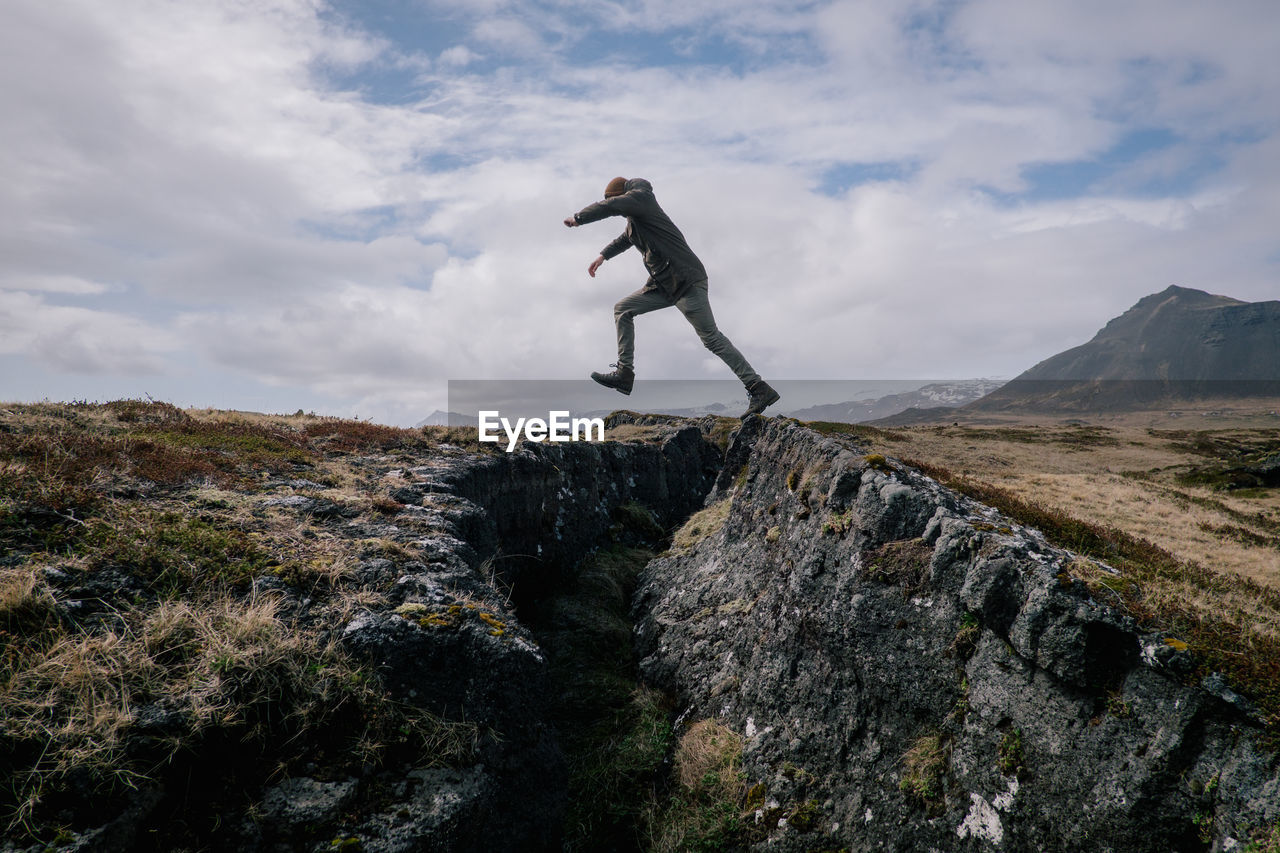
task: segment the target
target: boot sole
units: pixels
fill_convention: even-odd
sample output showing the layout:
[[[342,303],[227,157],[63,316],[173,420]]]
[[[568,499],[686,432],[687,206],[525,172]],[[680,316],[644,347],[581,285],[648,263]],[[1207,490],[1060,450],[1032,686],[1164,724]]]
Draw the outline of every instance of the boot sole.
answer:
[[[630,395],[632,388],[623,388],[609,383],[605,381],[593,374],[591,377],[596,383],[610,389],[615,390],[624,395]]]

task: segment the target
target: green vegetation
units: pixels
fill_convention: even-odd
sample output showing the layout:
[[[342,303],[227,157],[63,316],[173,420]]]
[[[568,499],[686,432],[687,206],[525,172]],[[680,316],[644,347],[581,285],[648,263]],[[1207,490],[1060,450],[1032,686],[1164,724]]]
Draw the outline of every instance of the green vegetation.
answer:
[[[565,850],[726,851],[740,849],[749,835],[743,817],[763,804],[764,786],[755,787],[757,803],[751,806],[741,767],[743,738],[714,720],[696,721],[677,741],[671,721],[672,705],[667,696],[638,685],[628,608],[637,574],[652,555],[648,550],[615,545],[598,551],[576,568],[568,585],[540,601],[527,602],[523,612],[547,655],[558,700],[552,715],[569,763],[569,807],[565,828]],[[793,809],[800,823],[814,820],[816,805]],[[773,828],[788,812],[777,808],[768,827]],[[728,500],[709,509],[727,511]]]
[[[967,678],[962,678],[959,687],[959,695],[948,718],[954,721],[963,724],[971,708],[970,690],[970,686]]]
[[[964,427],[964,434],[967,439],[981,441],[1004,441],[1035,445],[1059,445],[1070,449],[1081,450],[1099,447],[1114,447],[1120,443],[1107,428],[1083,424],[1068,424],[1052,428],[1014,426],[989,428]]]
[[[1107,713],[1118,718],[1127,718],[1132,716],[1132,706],[1122,697],[1120,691],[1116,690],[1108,693],[1106,700],[1106,705]]]
[[[739,849],[745,829],[743,818],[746,788],[741,768],[742,737],[714,720],[702,720],[692,725],[680,740],[674,756],[673,787],[667,798],[653,802],[646,813],[646,843],[644,849],[660,853],[679,851],[702,851],[706,853]]]
[[[635,501],[629,501],[618,506],[613,514],[616,527],[613,532],[615,538],[624,534],[627,538],[644,542],[658,542],[665,538],[667,532],[660,524],[654,512],[649,508]]]
[[[971,612],[967,611],[962,615],[960,627],[948,650],[948,654],[964,661],[971,657],[974,652],[981,633],[981,625],[976,615]]]
[[[1023,772],[1025,755],[1022,730],[1018,728],[1013,728],[1002,736],[997,752],[997,767],[1003,775],[1019,776]]]
[[[938,734],[929,734],[916,739],[909,750],[903,755],[904,772],[899,785],[901,792],[931,809],[941,804],[943,790],[943,778],[949,758],[949,748],[943,736]]]
[[[112,506],[104,515],[91,521],[73,551],[83,557],[88,571],[120,566],[162,597],[189,596],[193,590],[211,590],[223,585],[243,585],[275,563],[272,557],[242,531],[217,524],[214,520],[191,516],[175,511],[155,511],[125,504]]]
[[[585,739],[571,753],[570,804],[566,827],[565,850],[635,849],[644,830],[641,824],[655,797],[655,785],[674,743],[669,702],[659,692],[636,687],[626,705],[601,717]]]
[[[817,828],[817,824],[821,816],[821,804],[811,799],[795,807],[787,816],[788,825],[802,832],[810,832]]]
[[[638,686],[628,609],[638,573],[653,555],[650,550],[615,545],[596,552],[576,568],[569,583],[543,600],[527,602],[523,613],[548,657],[556,701],[550,711],[569,764],[569,806],[565,829],[565,850],[634,849],[641,832],[642,815],[652,800],[655,782],[674,742],[668,701],[661,693]]]
[[[842,537],[852,528],[855,518],[855,514],[853,508],[840,513],[832,513],[822,526],[822,533],[825,535],[833,535],[838,537]]]
[[[1162,431],[1152,430],[1151,434],[1170,440],[1174,447],[1205,459],[1203,464],[1189,466],[1176,478],[1181,484],[1189,486],[1205,486],[1217,490],[1229,491],[1277,486],[1277,474],[1265,475],[1259,468],[1260,464],[1273,459],[1280,453],[1280,440],[1275,437],[1274,431],[1226,431],[1212,432]]]
[[[718,446],[722,452],[727,449],[731,435],[741,427],[741,422],[737,418],[725,417],[715,417],[710,430],[707,434],[709,440]]]
[[[805,426],[823,435],[832,435],[847,436],[864,440],[896,442],[911,442],[910,436],[904,432],[888,429],[873,427],[861,424],[816,421],[805,423]]]
[[[1256,831],[1243,849],[1243,853],[1280,853],[1280,822],[1270,827]]]
[[[194,451],[233,457],[245,464],[275,466],[280,464],[309,465],[314,461],[314,453],[303,448],[300,436],[272,432],[240,425],[221,425],[215,430],[210,430],[198,421],[188,421],[178,429],[149,431],[145,434],[151,440]]]

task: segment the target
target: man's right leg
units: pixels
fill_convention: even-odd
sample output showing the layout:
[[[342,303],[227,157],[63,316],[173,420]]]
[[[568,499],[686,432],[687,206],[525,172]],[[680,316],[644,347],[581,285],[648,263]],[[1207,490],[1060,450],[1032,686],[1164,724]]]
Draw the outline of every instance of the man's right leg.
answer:
[[[614,314],[617,336],[618,366],[620,370],[634,371],[634,317],[646,313],[673,305],[674,303],[662,289],[646,287],[636,291],[616,303],[614,307]]]

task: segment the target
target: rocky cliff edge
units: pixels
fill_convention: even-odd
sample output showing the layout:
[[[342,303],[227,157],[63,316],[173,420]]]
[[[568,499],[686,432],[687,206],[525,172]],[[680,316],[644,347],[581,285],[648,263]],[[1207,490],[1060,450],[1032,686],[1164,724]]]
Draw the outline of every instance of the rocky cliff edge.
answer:
[[[1280,775],[1255,709],[1212,677],[1195,684],[1186,644],[1143,628],[1099,601],[1072,574],[1076,556],[889,458],[866,455],[853,443],[820,435],[792,421],[750,421],[736,438],[708,505],[727,502],[723,525],[689,549],[670,553],[647,567],[634,605],[644,678],[677,694],[684,720],[715,717],[745,737],[744,765],[757,850],[861,850],[1162,851],[1243,849],[1251,831],[1280,819]]]

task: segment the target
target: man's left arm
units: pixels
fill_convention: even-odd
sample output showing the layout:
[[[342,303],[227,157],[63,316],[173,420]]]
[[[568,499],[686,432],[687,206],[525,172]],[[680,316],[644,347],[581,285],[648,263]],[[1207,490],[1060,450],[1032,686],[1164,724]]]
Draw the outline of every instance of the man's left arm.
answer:
[[[565,218],[563,223],[567,227],[573,227],[617,215],[628,215],[639,212],[640,206],[636,199],[628,198],[629,194],[625,194],[591,204],[582,210]],[[633,244],[626,230],[625,231],[606,246],[588,268],[589,275],[594,278],[599,267],[607,260],[630,248]]]

